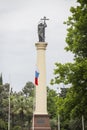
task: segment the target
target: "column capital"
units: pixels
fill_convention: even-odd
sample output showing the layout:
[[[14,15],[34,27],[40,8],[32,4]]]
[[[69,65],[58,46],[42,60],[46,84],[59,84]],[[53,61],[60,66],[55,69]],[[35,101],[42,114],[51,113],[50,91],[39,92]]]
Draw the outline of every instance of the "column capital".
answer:
[[[49,43],[43,42],[37,42],[39,43],[35,43],[36,49],[39,50],[46,50],[46,48],[48,44]]]

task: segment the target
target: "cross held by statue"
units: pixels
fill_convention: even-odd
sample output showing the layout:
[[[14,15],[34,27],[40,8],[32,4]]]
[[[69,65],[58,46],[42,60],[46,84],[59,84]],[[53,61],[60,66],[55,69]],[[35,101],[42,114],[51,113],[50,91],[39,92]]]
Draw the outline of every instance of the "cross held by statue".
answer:
[[[46,20],[50,20],[44,16],[44,17],[40,19],[45,21],[44,22],[44,24]]]

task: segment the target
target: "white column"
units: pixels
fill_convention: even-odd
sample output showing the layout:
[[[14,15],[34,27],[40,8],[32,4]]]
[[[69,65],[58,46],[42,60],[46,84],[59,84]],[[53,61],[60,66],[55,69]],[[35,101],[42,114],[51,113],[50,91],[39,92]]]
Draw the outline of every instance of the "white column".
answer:
[[[34,114],[47,114],[47,97],[46,82],[46,65],[45,56],[45,52],[47,44],[48,43],[43,42],[39,42],[35,44],[37,51],[37,65],[40,75],[39,73],[38,86],[36,86],[36,96],[35,99],[36,97],[35,110]]]

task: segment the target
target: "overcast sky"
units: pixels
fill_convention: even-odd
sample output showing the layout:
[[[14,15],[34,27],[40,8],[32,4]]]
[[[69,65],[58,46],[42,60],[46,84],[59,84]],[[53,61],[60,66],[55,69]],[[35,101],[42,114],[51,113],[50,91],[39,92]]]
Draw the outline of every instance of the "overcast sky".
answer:
[[[47,51],[46,49],[46,54],[47,82],[47,86],[50,86],[50,81],[52,77],[53,79],[53,69],[55,68],[54,63],[57,62],[65,63],[66,62],[72,62],[73,57],[71,53],[67,53],[64,49],[65,45],[66,47],[65,38],[67,33],[66,30],[67,26],[62,23],[66,21],[68,16],[70,16],[70,12],[69,10],[71,6],[75,6],[76,2],[75,1],[77,0],[0,0],[0,73],[2,73],[4,83],[10,83],[13,88],[14,91],[20,91],[25,85],[28,81],[34,82],[35,67],[36,61],[36,52],[35,43],[38,42],[37,27],[39,20],[45,16],[50,19],[50,20],[45,23],[47,23],[46,34],[46,42],[48,42]]]

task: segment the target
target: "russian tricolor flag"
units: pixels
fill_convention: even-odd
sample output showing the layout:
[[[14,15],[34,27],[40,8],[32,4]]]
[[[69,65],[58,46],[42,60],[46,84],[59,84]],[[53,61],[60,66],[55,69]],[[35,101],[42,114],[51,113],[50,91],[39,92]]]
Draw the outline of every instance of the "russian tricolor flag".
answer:
[[[39,71],[37,69],[35,72],[35,85],[38,85],[38,83]]]

